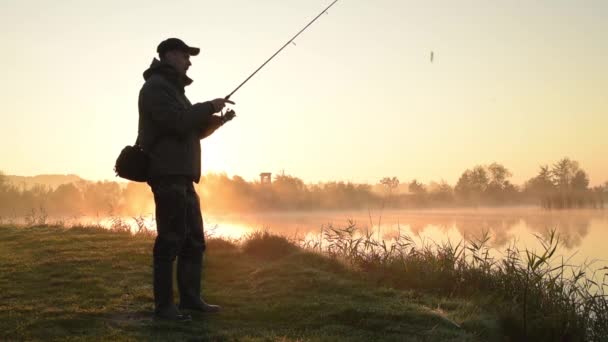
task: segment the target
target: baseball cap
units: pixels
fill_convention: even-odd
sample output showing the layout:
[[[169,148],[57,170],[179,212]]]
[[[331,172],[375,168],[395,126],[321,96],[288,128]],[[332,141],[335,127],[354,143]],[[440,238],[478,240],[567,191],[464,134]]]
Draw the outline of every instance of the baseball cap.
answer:
[[[157,51],[160,56],[169,51],[177,50],[185,52],[192,56],[197,56],[200,52],[200,48],[194,47],[189,46],[181,40],[177,38],[168,38],[160,43],[157,48]]]

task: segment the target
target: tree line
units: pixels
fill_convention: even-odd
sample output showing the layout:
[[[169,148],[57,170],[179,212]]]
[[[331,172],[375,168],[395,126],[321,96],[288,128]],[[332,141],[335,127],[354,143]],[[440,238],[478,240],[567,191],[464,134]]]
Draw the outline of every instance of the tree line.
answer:
[[[608,201],[608,181],[601,186],[589,187],[589,177],[576,161],[564,158],[551,165],[541,165],[538,174],[519,186],[511,182],[512,173],[502,164],[479,165],[464,171],[454,186],[443,181],[424,184],[415,179],[403,184],[395,177],[384,177],[376,184],[359,184],[347,182],[332,182],[309,184],[294,176],[283,174],[275,175],[270,185],[256,181],[247,181],[239,176],[229,177],[225,174],[206,174],[196,187],[204,210],[215,213],[284,210],[333,210],[383,208],[396,208],[535,205],[548,209],[587,208],[603,209]],[[82,180],[53,187],[42,185],[25,188],[11,183],[0,172],[0,217],[21,217],[37,210],[40,214],[69,217],[76,216],[144,215],[154,213],[154,203],[148,186],[143,183],[94,182]]]

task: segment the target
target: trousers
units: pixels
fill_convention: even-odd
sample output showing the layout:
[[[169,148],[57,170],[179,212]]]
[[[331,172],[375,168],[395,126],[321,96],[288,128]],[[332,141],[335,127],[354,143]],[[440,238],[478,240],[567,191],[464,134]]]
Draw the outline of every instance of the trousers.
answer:
[[[186,304],[198,302],[200,295],[200,286],[203,255],[206,247],[205,243],[203,223],[200,207],[200,200],[194,188],[192,180],[186,177],[173,176],[154,179],[148,182],[152,190],[155,202],[157,234],[153,249],[153,262],[154,270],[153,279],[155,303],[155,312],[160,313],[173,309],[173,263],[177,258],[177,279],[180,296],[180,303]]]
[[[156,216],[157,234],[153,251],[154,260],[168,262],[173,262],[177,257],[195,263],[200,263],[205,246],[203,222],[200,207],[200,200],[195,190],[192,182],[188,177],[174,176],[169,176],[149,181],[154,196]]]

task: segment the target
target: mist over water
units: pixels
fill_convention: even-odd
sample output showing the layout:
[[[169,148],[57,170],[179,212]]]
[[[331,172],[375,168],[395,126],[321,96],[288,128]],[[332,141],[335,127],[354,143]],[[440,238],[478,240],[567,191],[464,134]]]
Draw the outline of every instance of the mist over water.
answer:
[[[548,237],[553,230],[559,238],[559,253],[566,261],[579,264],[595,260],[598,265],[606,265],[608,254],[600,244],[608,238],[608,215],[603,205],[608,202],[608,184],[590,188],[588,178],[576,161],[564,158],[552,166],[541,167],[539,174],[518,188],[508,181],[509,170],[497,163],[465,170],[457,184],[453,186],[444,182],[425,185],[415,180],[403,184],[395,177],[385,177],[376,184],[355,184],[340,182],[307,185],[297,177],[280,174],[269,185],[256,181],[249,182],[237,176],[231,178],[224,174],[207,174],[196,189],[201,201],[207,235],[238,239],[252,232],[264,230],[298,240],[319,241],[330,226],[339,229],[354,225],[359,234],[371,233],[374,239],[389,242],[399,236],[407,235],[419,245],[431,245],[475,240],[487,234],[490,238],[487,243],[497,258],[509,248],[535,250],[542,247],[539,238]],[[155,233],[154,204],[149,187],[143,183],[92,182],[74,178],[32,179],[32,182],[46,181],[47,186],[34,183],[30,187],[14,185],[15,179],[0,175],[0,223],[21,223],[27,225],[57,224],[62,226],[83,225],[98,225],[112,230]]]
[[[369,231],[386,240],[394,239],[399,232],[408,235],[420,243],[431,242],[440,243],[450,241],[456,243],[464,239],[473,240],[479,238],[486,232],[491,236],[490,246],[500,251],[514,244],[520,248],[536,249],[541,247],[536,236],[547,237],[551,230],[555,230],[560,239],[560,252],[566,257],[573,255],[572,261],[580,261],[596,259],[605,264],[608,259],[608,250],[602,247],[602,241],[608,241],[608,212],[595,210],[573,210],[551,211],[543,210],[533,207],[515,208],[440,209],[369,211],[286,212],[213,216],[205,215],[206,228],[219,236],[238,237],[256,230],[265,230],[290,237],[311,238],[320,234],[323,227],[345,227],[353,222],[362,233]]]
[[[604,248],[604,242],[608,240],[608,213],[604,210],[567,210],[553,211],[543,210],[536,207],[513,207],[511,208],[475,208],[391,210],[382,210],[316,211],[241,213],[218,215],[203,213],[206,233],[210,236],[239,239],[253,232],[262,230],[296,239],[317,240],[321,237],[323,230],[330,227],[341,228],[354,224],[360,234],[371,232],[375,238],[383,239],[389,241],[400,234],[409,236],[419,245],[450,242],[456,244],[463,240],[474,241],[487,233],[490,237],[489,246],[493,248],[493,256],[500,258],[506,249],[513,246],[519,249],[540,250],[542,246],[537,237],[547,237],[554,229],[560,241],[557,255],[572,264],[578,264],[594,262],[594,268],[608,267],[608,249]],[[60,220],[65,225],[84,224],[100,225],[108,228],[117,223],[129,225],[132,231],[136,231],[142,225],[155,232],[155,221],[152,214],[131,217],[78,217]],[[47,222],[55,222],[61,219],[50,217]]]
[[[220,214],[203,214],[206,233],[212,236],[238,239],[250,233],[262,230],[292,238],[305,239],[316,238],[327,227],[342,228],[354,223],[360,233],[373,232],[374,236],[386,240],[394,239],[398,233],[408,235],[421,244],[428,242],[440,243],[449,241],[457,243],[462,240],[474,240],[488,233],[490,237],[490,247],[500,250],[514,244],[522,249],[540,247],[536,236],[547,237],[551,230],[555,230],[560,239],[560,250],[567,255],[576,254],[573,260],[597,259],[608,260],[608,249],[603,248],[602,241],[608,241],[608,212],[604,210],[565,210],[553,211],[543,210],[536,207],[514,207],[512,208],[464,208],[442,209],[311,211],[281,211],[271,212]],[[57,223],[68,226],[79,225],[98,225],[108,228],[117,223],[129,225],[134,232],[140,225],[155,232],[156,224],[152,212],[135,216],[76,216],[68,217],[50,216],[43,219],[45,223],[53,224]],[[4,223],[30,224],[40,217],[20,217]]]

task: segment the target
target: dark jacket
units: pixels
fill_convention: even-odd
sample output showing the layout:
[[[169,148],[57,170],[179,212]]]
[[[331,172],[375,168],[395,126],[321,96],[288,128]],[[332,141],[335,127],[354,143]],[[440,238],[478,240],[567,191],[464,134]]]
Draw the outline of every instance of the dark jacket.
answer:
[[[139,117],[137,142],[150,157],[149,170],[149,178],[153,179],[169,175],[186,176],[198,183],[201,175],[201,153],[200,140],[212,133],[218,126],[211,116],[215,111],[211,102],[197,103],[192,105],[185,95],[184,87],[192,83],[191,79],[184,75],[180,75],[172,66],[154,59],[151,65],[144,73],[145,82],[139,93]]]

